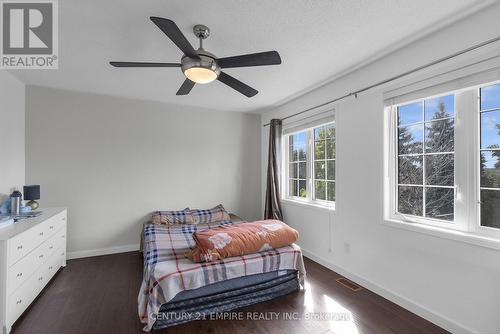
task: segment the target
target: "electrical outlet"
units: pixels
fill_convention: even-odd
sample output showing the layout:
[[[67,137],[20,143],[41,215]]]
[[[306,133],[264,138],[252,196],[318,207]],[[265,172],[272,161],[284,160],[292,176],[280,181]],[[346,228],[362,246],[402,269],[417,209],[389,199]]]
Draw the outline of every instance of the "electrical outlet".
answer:
[[[349,252],[350,254],[350,247],[351,249],[350,243],[346,242],[344,242],[344,252],[348,254]]]

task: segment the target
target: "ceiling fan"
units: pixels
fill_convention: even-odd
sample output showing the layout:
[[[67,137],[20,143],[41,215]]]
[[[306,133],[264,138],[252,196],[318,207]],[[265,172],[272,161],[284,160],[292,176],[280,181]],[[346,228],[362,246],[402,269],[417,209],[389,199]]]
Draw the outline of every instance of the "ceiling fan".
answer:
[[[276,51],[263,52],[222,58],[218,58],[213,54],[203,49],[203,40],[207,38],[210,34],[209,28],[203,25],[195,25],[193,29],[194,34],[199,39],[200,47],[195,50],[174,22],[168,19],[157,17],[149,17],[177,46],[183,53],[180,63],[131,62],[121,62],[111,61],[110,64],[116,67],[180,67],[186,79],[175,95],[187,95],[196,83],[203,84],[218,80],[248,97],[256,96],[258,91],[229,75],[221,71],[221,69],[228,68],[273,65],[277,65],[281,64],[280,54]]]

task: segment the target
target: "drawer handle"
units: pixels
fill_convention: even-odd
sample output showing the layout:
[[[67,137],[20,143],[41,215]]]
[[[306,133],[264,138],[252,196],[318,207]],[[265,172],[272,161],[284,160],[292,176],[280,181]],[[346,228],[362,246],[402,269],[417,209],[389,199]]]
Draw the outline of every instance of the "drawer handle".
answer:
[[[53,268],[53,266],[51,266],[50,265],[49,270],[52,270]]]
[[[43,258],[45,256],[42,254],[38,256],[40,257],[38,258]]]
[[[20,245],[16,247],[18,248],[16,249],[20,250],[24,247],[21,245]]]
[[[17,301],[16,304],[18,304],[22,303],[22,300],[21,299]]]
[[[39,277],[38,279],[40,282],[43,278],[44,277]]]
[[[39,235],[42,236],[45,234],[42,232],[40,232]]]
[[[64,252],[60,254],[62,255],[66,254],[64,253]]]
[[[20,277],[24,274],[21,273],[23,272],[19,273],[15,276]]]
[[[50,246],[49,249],[53,249],[53,246]]]
[[[61,219],[64,221],[67,219],[64,217]]]
[[[65,235],[62,235],[61,238],[65,238]]]
[[[53,229],[55,227],[51,225],[50,227],[49,225],[49,229]]]

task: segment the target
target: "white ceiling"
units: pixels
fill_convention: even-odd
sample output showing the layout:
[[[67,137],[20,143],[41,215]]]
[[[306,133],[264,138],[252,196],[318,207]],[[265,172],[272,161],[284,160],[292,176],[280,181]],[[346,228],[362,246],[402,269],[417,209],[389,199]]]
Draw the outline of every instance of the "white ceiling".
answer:
[[[444,20],[449,21],[455,14],[470,10],[483,1],[477,0],[321,0],[268,0],[248,1],[236,0],[201,1],[171,0],[167,1],[137,0],[64,0],[59,2],[59,70],[13,70],[15,75],[28,84],[143,99],[229,111],[252,111],[276,105],[358,64]],[[109,60],[179,62],[182,53],[149,19],[149,15],[173,19],[196,48],[197,42],[191,27],[199,22],[210,27],[212,35],[205,41],[204,48],[220,57],[272,50],[277,50],[281,55],[283,64],[276,66],[226,69],[226,72],[258,90],[259,94],[249,99],[219,82],[196,86],[187,97],[174,95],[184,79],[179,68],[140,69],[123,69],[110,67]]]

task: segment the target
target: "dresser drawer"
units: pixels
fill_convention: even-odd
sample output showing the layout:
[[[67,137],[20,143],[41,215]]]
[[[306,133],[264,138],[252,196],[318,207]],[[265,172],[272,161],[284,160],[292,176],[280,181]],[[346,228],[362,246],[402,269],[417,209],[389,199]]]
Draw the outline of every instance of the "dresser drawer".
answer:
[[[51,236],[52,235],[66,224],[66,212],[64,211],[50,218],[44,222],[42,223],[44,232],[49,236]]]
[[[64,227],[58,231],[48,240],[13,265],[8,270],[8,278],[7,285],[8,295],[12,294],[33,272],[52,257],[60,256],[59,255],[61,247],[65,247],[66,233],[66,228]]]
[[[8,266],[11,266],[22,258],[44,241],[45,237],[44,228],[43,224],[38,224],[32,228],[16,236],[8,241]]]
[[[31,303],[60,268],[65,254],[65,250],[64,246],[59,246],[52,254],[50,258],[37,268],[37,270],[12,292],[8,299],[8,303],[7,307],[9,315],[8,316],[12,324]]]
[[[8,250],[9,250],[8,266],[11,266],[18,261],[32,250],[42,243],[47,240],[62,227],[66,225],[66,210],[41,223],[9,240]]]
[[[40,291],[42,286],[39,280],[37,275],[32,275],[19,287],[8,297],[7,306],[8,314],[8,318],[10,323],[14,323],[15,321],[31,303],[33,301]]]

